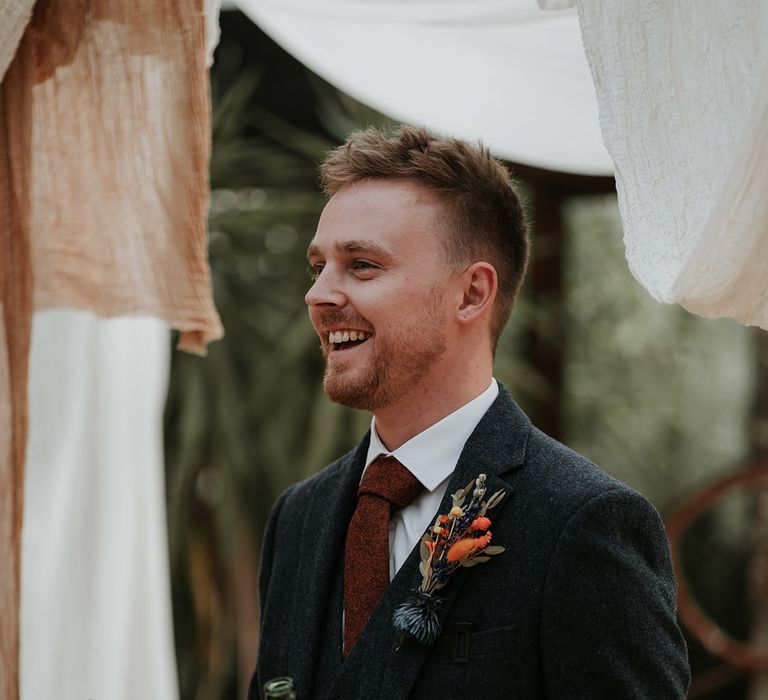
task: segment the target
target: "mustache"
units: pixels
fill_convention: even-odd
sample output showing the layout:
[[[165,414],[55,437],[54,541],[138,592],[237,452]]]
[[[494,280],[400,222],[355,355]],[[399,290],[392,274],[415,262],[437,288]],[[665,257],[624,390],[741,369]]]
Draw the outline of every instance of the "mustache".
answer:
[[[333,310],[329,310],[321,314],[317,320],[319,328],[324,330],[333,327],[348,327],[366,331],[370,331],[370,326],[362,316],[347,311]]]

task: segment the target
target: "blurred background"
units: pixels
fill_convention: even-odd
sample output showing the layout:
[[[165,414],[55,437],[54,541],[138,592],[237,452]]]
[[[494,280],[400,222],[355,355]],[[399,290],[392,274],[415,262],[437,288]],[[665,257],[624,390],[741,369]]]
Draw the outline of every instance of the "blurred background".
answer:
[[[181,697],[190,700],[243,698],[254,666],[258,637],[257,576],[261,534],[273,500],[291,483],[310,475],[355,444],[369,425],[369,415],[330,403],[322,391],[322,358],[302,300],[308,285],[305,252],[325,200],[318,187],[318,164],[352,129],[391,125],[396,122],[347,96],[306,69],[236,10],[221,13],[221,37],[211,74],[213,105],[213,147],[211,163],[210,252],[215,301],[227,334],[204,359],[174,350],[165,419],[166,475],[175,638]],[[531,221],[534,259],[523,293],[499,346],[495,373],[537,425],[647,496],[667,520],[704,487],[755,462],[765,451],[768,408],[765,334],[729,321],[710,321],[653,300],[627,270],[613,178],[568,175],[513,164]],[[680,561],[690,591],[702,609],[733,637],[744,640],[763,634],[758,614],[764,573],[759,493],[748,487],[736,487],[687,525],[680,541]],[[690,698],[763,698],[762,681],[709,654],[691,633],[687,633],[694,678]]]

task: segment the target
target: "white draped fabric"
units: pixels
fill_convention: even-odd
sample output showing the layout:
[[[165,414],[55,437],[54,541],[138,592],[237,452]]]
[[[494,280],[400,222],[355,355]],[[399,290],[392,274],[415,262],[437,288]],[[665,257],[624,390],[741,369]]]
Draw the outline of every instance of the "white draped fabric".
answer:
[[[503,0],[236,0],[235,4],[307,66],[349,94],[395,118],[467,138],[481,137],[497,155],[513,161],[558,171],[593,175],[610,174],[615,164],[629,267],[643,286],[658,300],[678,303],[703,316],[730,316],[743,323],[768,326],[768,196],[768,73],[766,69],[768,5],[764,0],[636,0],[630,3],[607,0],[579,0],[578,17],[569,0]],[[600,119],[595,108],[595,90],[599,99]],[[585,47],[592,73],[586,68]]]
[[[706,317],[729,316],[742,323],[768,328],[768,33],[768,4],[762,0],[678,0],[669,3],[647,0],[626,3],[609,0],[579,0],[582,33],[598,94],[603,137],[614,161],[628,263],[635,277],[657,300],[677,303]]]
[[[29,381],[30,425],[26,469],[25,510],[22,545],[21,698],[27,700],[42,698],[132,700],[139,698],[173,700],[178,694],[171,616],[163,475],[162,422],[169,364],[169,332],[164,322],[148,318],[101,319],[82,311],[54,310],[34,314]]]
[[[601,142],[597,112],[597,105],[579,32],[576,10],[542,12],[533,0],[332,0],[238,0],[234,3],[267,33],[312,70],[357,99],[394,118],[474,140],[481,137],[496,154],[509,160],[558,171],[602,175],[612,173],[612,164]]]

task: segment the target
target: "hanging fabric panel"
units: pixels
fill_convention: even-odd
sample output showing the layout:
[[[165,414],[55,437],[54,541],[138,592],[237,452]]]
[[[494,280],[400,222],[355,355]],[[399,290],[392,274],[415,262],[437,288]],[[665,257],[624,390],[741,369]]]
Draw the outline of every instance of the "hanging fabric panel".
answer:
[[[649,0],[621,3],[605,0],[579,0],[582,33],[598,96],[603,137],[614,162],[628,264],[636,278],[658,300],[679,305],[706,317],[728,316],[744,324],[768,327],[768,97],[768,4],[760,0],[682,0],[666,3]]]
[[[239,0],[235,4],[284,48],[325,79],[357,99],[393,118],[473,140],[481,137],[496,155],[512,161],[564,172],[598,175],[611,174],[612,166],[601,139],[597,115],[597,105],[580,36],[576,9],[543,12],[533,0],[455,0],[449,3],[424,0]]]
[[[212,302],[206,245],[210,135],[209,91],[206,64],[206,12],[214,3],[202,0],[38,0],[14,54],[13,45],[30,3],[18,3],[13,7],[0,0],[0,19],[14,21],[2,26],[0,57],[13,56],[0,83],[0,404],[0,552],[5,574],[0,580],[0,698],[18,698],[19,554],[23,496],[23,470],[27,425],[27,362],[33,309],[64,307],[89,309],[102,316],[154,316],[181,330],[180,347],[202,354],[207,343],[221,336],[222,328]]]
[[[34,314],[30,358],[29,387],[29,434],[26,463],[22,551],[21,682],[22,698],[54,698],[80,700],[89,698],[174,700],[179,697],[173,640],[164,485],[162,429],[169,364],[170,339],[167,324],[152,318],[101,319],[85,311],[51,310]]]

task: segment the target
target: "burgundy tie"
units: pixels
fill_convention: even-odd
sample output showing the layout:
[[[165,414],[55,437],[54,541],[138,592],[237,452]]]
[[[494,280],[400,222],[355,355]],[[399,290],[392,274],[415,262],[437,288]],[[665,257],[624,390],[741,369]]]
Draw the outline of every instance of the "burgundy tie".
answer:
[[[409,505],[425,488],[394,456],[379,455],[365,470],[358,492],[358,503],[349,525],[346,540],[344,582],[344,657],[348,654],[354,645],[389,583],[389,524],[392,513]]]

